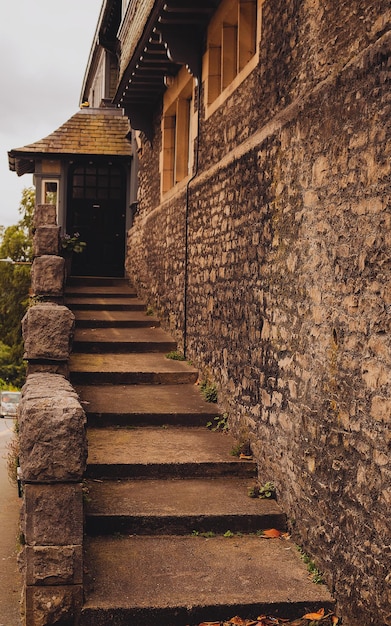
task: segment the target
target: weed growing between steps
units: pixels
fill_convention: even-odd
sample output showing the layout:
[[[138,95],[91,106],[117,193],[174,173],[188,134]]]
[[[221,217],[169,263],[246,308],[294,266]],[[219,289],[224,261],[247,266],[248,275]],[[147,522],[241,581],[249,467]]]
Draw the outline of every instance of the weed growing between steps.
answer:
[[[239,538],[245,536],[255,536],[259,537],[263,539],[277,539],[286,540],[290,539],[289,533],[283,532],[279,530],[274,528],[266,529],[259,530],[254,533],[243,533],[238,531],[234,532],[228,530],[223,533],[216,533],[213,531],[203,531],[193,530],[191,536],[194,537],[212,538],[218,536],[222,536],[226,538]]]
[[[165,355],[167,359],[179,361],[186,361],[186,358],[179,352],[174,350],[170,352]]]
[[[250,442],[248,438],[244,438],[241,436],[237,443],[233,446],[230,452],[231,456],[239,457],[242,460],[252,461],[253,459]],[[207,428],[214,432],[220,432],[227,433],[229,430],[228,415],[229,414],[225,413],[221,416],[216,416],[212,421],[208,421],[206,425]]]
[[[196,626],[283,626],[337,626],[340,622],[338,617],[333,613],[326,613],[324,609],[322,608],[314,612],[308,613],[292,621],[281,617],[274,617],[263,615],[258,616],[256,619],[242,619],[240,616],[236,616],[227,621],[211,621],[203,622]]]
[[[256,485],[249,487],[248,491],[248,495],[250,498],[271,499],[276,499],[276,491],[275,486],[273,482],[267,482],[262,485]]]
[[[309,555],[306,554],[300,546],[296,546],[303,561],[307,566],[312,582],[316,584],[325,584],[323,579],[322,574],[317,568],[314,562]]]
[[[217,431],[226,432],[227,432],[229,428],[228,423],[228,415],[229,414],[225,413],[221,416],[217,416],[211,421],[207,422],[206,427],[215,432]]]

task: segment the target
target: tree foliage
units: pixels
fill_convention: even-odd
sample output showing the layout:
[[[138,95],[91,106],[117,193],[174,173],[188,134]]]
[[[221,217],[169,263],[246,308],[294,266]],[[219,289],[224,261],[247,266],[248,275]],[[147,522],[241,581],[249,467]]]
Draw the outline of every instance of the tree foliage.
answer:
[[[21,218],[16,224],[0,231],[0,259],[6,259],[6,261],[0,261],[0,377],[1,385],[20,387],[24,383],[25,375],[25,365],[23,361],[23,354],[24,350],[21,329],[21,321],[27,309],[30,283],[30,262],[32,258],[32,237],[31,233],[35,196],[35,188],[27,188],[23,190],[19,211]]]
[[[21,219],[14,225],[2,230],[1,234],[0,251],[0,258],[5,259],[10,259],[16,262],[28,262],[32,260],[32,235],[31,237],[33,215],[35,203],[35,189],[32,187],[23,189],[20,205],[18,210],[21,215]]]

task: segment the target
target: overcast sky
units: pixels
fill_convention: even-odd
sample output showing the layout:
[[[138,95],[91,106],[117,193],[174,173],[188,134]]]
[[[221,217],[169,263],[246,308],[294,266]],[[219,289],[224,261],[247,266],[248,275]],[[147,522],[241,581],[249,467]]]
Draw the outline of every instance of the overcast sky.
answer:
[[[21,147],[45,137],[70,118],[79,109],[79,99],[85,70],[98,18],[102,0],[19,0],[12,2],[0,0],[0,225],[8,226],[17,222],[20,217],[18,211],[22,189],[32,185],[32,175],[19,176],[8,168],[8,150]]]

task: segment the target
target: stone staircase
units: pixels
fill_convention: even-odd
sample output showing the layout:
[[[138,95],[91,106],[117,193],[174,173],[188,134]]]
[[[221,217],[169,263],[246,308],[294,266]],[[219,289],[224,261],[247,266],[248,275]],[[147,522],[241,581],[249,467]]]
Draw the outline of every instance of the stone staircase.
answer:
[[[262,539],[259,531],[270,528],[285,530],[285,516],[275,501],[248,498],[247,490],[256,480],[256,465],[250,460],[241,460],[230,453],[236,442],[226,433],[209,431],[205,425],[218,414],[217,406],[204,401],[196,384],[199,372],[187,363],[166,358],[165,354],[176,347],[170,336],[160,328],[157,318],[146,315],[146,307],[124,280],[72,278],[67,286],[66,303],[76,315],[74,347],[70,362],[71,380],[78,392],[87,414],[89,450],[86,484],[85,599],[80,626],[163,626],[182,626],[239,615],[253,618],[262,613],[285,617],[296,617],[306,611],[333,608],[333,601],[325,587],[312,583],[293,543],[286,538]]]

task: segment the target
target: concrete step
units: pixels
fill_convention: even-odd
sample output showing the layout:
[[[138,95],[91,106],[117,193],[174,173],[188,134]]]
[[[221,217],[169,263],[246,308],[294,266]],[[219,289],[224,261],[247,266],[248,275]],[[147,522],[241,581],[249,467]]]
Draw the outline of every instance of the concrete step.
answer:
[[[144,325],[146,307],[123,281],[88,281],[88,290],[84,278],[70,284],[66,303],[75,311],[77,325],[73,353],[70,360],[71,381],[76,387],[87,413],[89,454],[87,471],[86,526],[85,564],[89,581],[80,626],[137,625],[149,626],[197,624],[204,620],[221,620],[237,614],[253,618],[262,613],[291,618],[321,608],[333,608],[333,601],[326,589],[309,581],[308,573],[294,545],[287,539],[261,539],[255,531],[269,527],[285,530],[285,517],[275,500],[249,499],[247,491],[257,478],[256,463],[231,455],[237,443],[229,434],[208,430],[205,425],[219,415],[219,408],[204,401],[196,384],[198,371],[186,363],[165,358],[164,353],[175,349],[175,343],[151,319]],[[217,536],[202,537],[199,533],[212,533]],[[149,349],[159,352],[139,352]]]
[[[206,402],[201,395],[198,386],[193,384],[173,385],[77,385],[76,390],[82,399],[89,426],[97,427],[112,426],[162,426],[168,424],[173,425],[204,426],[220,413],[216,404]]]
[[[267,499],[253,499],[248,496],[248,488],[255,482],[248,479],[231,477],[210,479],[162,479],[102,481],[91,480],[87,482],[86,531],[91,535],[122,533],[120,534],[185,534],[213,532],[223,534],[227,531],[248,533],[269,528],[286,529],[286,518],[275,500]]]
[[[256,471],[256,465],[253,461],[243,460],[231,454],[237,442],[228,433],[212,432],[205,428],[168,427],[166,428],[144,427],[132,429],[116,428],[88,429],[88,446],[89,450],[87,472],[88,477],[100,479],[125,478],[171,478],[235,476],[254,478]]]
[[[146,306],[144,301],[132,296],[124,297],[126,296],[108,298],[103,296],[97,297],[66,296],[64,299],[64,304],[72,310],[86,310],[109,311],[146,311]]]
[[[73,352],[102,353],[112,352],[110,353],[160,352],[167,353],[176,349],[176,342],[172,340],[171,336],[160,328],[149,327],[151,328],[76,328],[72,348]]]
[[[198,371],[187,363],[168,359],[162,353],[136,354],[93,354],[77,353],[70,356],[70,377],[72,384],[87,384],[91,385],[104,384],[193,384],[197,382],[198,376]]]
[[[160,322],[155,316],[147,315],[145,311],[97,310],[75,310],[74,312],[77,328],[137,328],[160,327]]]
[[[236,615],[253,619],[262,614],[291,618],[324,607],[326,612],[333,607],[333,600],[325,587],[312,582],[293,542],[283,539],[263,539],[256,536],[212,537],[163,536],[96,537],[87,539],[85,564],[91,583],[82,612],[81,626],[106,626],[110,624],[125,626],[132,624],[147,626],[198,624],[202,621],[229,619]]]

